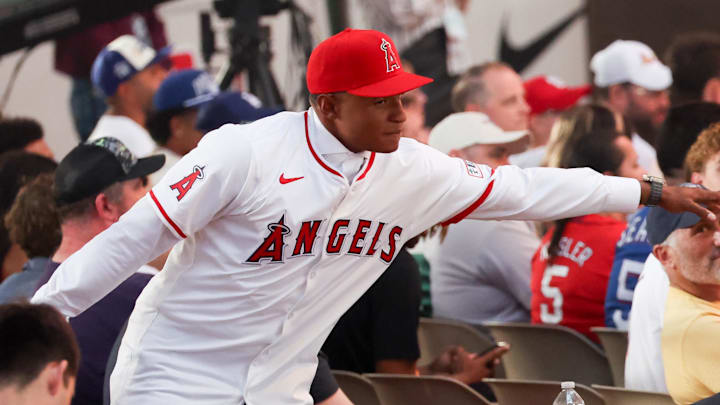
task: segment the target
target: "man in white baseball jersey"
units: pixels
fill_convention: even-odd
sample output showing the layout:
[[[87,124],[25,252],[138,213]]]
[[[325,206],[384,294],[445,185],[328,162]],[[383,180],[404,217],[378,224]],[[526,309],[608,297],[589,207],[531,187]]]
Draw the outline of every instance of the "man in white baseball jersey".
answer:
[[[549,219],[602,211],[633,211],[641,201],[659,202],[670,210],[692,209],[708,222],[716,217],[696,202],[710,204],[714,210],[720,196],[710,191],[667,187],[659,194],[661,183],[649,184],[630,179],[606,177],[587,169],[520,169],[508,165],[495,169],[454,158],[412,140],[400,137],[405,118],[400,95],[431,80],[403,71],[391,38],[377,31],[348,29],[320,43],[312,53],[306,73],[313,109],[299,113],[285,112],[245,125],[227,125],[205,136],[198,147],[182,158],[154,188],[117,222],[65,262],[32,300],[54,304],[65,316],[74,316],[105,295],[144,262],[175,245],[162,272],[151,281],[136,302],[111,380],[112,404],[312,404],[308,389],[315,373],[318,351],[333,325],[360,295],[377,279],[407,240],[438,222],[450,223],[466,218]]]

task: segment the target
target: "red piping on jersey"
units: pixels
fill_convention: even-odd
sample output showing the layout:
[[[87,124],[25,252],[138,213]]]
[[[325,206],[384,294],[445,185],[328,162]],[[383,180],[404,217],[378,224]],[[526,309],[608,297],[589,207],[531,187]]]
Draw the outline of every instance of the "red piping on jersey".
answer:
[[[442,226],[447,226],[458,222],[465,218],[477,208],[486,200],[490,193],[493,187],[494,183],[494,178],[488,185],[483,193],[477,200],[464,210],[459,213],[451,218],[441,223]],[[491,177],[495,171],[491,170]]]
[[[363,172],[357,179],[357,181],[362,180],[370,169],[374,162],[375,156],[375,152],[371,152],[371,153],[368,164],[364,171]]]
[[[336,175],[340,177],[344,177],[341,174],[331,168],[322,161],[316,153],[313,148],[311,144],[309,136],[308,121],[308,112],[306,111],[304,115],[305,122],[305,126],[306,138],[309,149],[311,153],[318,163],[324,168],[331,173]]]
[[[164,209],[159,202],[152,190],[150,190],[149,194],[163,216],[166,220],[176,232],[176,233],[183,238],[186,238],[186,235],[182,231],[179,226],[176,225],[168,215]]]

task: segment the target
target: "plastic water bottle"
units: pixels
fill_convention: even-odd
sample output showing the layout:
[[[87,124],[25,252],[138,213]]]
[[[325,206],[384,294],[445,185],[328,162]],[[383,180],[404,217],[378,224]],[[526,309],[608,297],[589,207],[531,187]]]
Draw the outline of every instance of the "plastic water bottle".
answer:
[[[585,403],[578,393],[574,390],[575,386],[575,382],[569,381],[567,382],[562,382],[561,385],[562,390],[556,398],[553,403],[553,405],[584,405]]]

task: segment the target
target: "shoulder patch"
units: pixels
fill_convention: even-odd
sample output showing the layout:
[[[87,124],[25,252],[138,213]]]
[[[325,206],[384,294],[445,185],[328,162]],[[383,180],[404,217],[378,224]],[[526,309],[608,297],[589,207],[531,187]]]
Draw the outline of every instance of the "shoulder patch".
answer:
[[[484,178],[484,176],[478,164],[465,160],[465,164],[467,172],[470,176],[472,176],[480,178]]]
[[[179,201],[183,198],[192,187],[195,181],[200,180],[204,178],[204,166],[194,165],[192,172],[179,181],[171,185],[170,184],[170,188],[178,192],[177,199]]]

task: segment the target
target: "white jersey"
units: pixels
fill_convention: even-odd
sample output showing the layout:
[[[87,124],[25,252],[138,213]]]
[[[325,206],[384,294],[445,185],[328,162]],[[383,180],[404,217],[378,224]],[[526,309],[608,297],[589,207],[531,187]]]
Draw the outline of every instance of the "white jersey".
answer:
[[[661,339],[667,297],[670,285],[669,280],[664,268],[658,259],[651,253],[647,258],[633,294],[631,310],[629,315],[628,346],[625,364],[625,386],[630,389],[668,393],[662,356]]]
[[[121,141],[136,157],[141,158],[150,156],[157,147],[156,144],[147,130],[129,117],[118,115],[114,115],[104,114],[99,120],[89,137],[87,141],[93,141],[100,138],[107,137],[112,137]]]
[[[227,125],[206,136],[196,148],[175,165],[152,191],[106,232],[98,236],[64,264],[35,296],[33,301],[51,303],[69,317],[83,310],[126,276],[126,268],[147,260],[179,239],[161,273],[154,277],[139,297],[120,350],[111,385],[113,404],[162,403],[185,404],[312,404],[308,389],[315,373],[317,353],[336,321],[377,279],[407,240],[440,221],[455,222],[466,216],[477,218],[549,219],[601,211],[633,211],[638,205],[641,190],[636,180],[602,176],[588,169],[521,169],[509,166],[493,171],[488,167],[449,157],[414,140],[402,139],[396,153],[364,153],[365,160],[351,182],[317,152],[317,146],[336,140],[309,111],[304,113],[282,113],[245,125]]]

